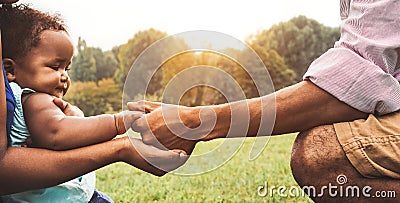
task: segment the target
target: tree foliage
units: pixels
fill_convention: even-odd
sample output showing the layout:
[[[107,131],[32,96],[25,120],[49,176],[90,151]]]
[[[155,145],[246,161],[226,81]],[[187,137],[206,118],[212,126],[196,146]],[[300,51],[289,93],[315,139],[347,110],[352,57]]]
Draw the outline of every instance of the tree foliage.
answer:
[[[155,101],[160,101],[190,106],[217,104],[244,98],[237,96],[242,94],[246,99],[261,96],[267,92],[280,89],[299,81],[311,62],[332,46],[339,37],[339,29],[324,26],[316,21],[303,16],[299,16],[288,21],[274,25],[269,29],[256,33],[246,42],[253,50],[248,51],[233,49],[223,50],[226,55],[207,51],[199,52],[190,51],[190,47],[181,39],[169,36],[164,32],[154,29],[150,29],[138,32],[126,43],[104,52],[100,48],[88,47],[84,39],[78,38],[77,53],[72,62],[70,74],[73,84],[70,90],[66,96],[66,100],[80,107],[87,116],[103,113],[119,111],[121,108],[122,90],[126,83],[124,98],[131,100],[145,99]],[[160,39],[164,39],[162,46],[152,49],[152,53],[137,60],[144,50]],[[128,73],[135,61],[134,81],[126,80]],[[184,77],[178,76],[193,67],[198,67],[193,69]],[[154,70],[149,64],[159,64],[158,70]],[[252,59],[254,49],[260,60]],[[230,82],[226,75],[234,79],[235,85]],[[199,83],[194,86],[187,86],[195,81]],[[267,84],[260,87],[255,81]],[[180,53],[176,55],[168,56],[172,53]],[[264,75],[267,70],[270,77]],[[168,87],[173,90],[168,94]],[[268,83],[270,78],[274,84]],[[200,83],[215,85],[208,86]],[[173,94],[180,92],[178,96]]]
[[[115,57],[114,53],[111,51],[103,52],[100,48],[90,47],[87,46],[85,40],[79,38],[78,41],[77,51],[77,55],[73,59],[71,66],[70,76],[73,81],[80,81],[84,82],[87,81],[92,81],[97,82],[103,79],[113,77],[114,74],[118,66],[118,62]]]
[[[284,87],[294,84],[296,81],[296,73],[291,69],[287,67],[283,58],[274,50],[270,49],[266,49],[262,47],[257,44],[251,44],[252,49],[256,52],[261,59],[267,69],[270,76],[272,80],[274,87],[275,90],[278,90]]]
[[[140,58],[136,57],[134,64],[130,69],[129,76],[126,80],[124,84],[124,96],[128,99],[137,98],[139,95],[149,97],[150,95],[154,96],[151,98],[161,98],[160,92],[163,87],[162,81],[164,80],[163,74],[167,72],[161,71],[160,67],[167,61],[171,58],[175,57],[174,53],[179,53],[185,50],[190,49],[183,40],[178,38],[172,37],[165,38],[156,43],[149,49],[141,55],[140,54]],[[154,34],[154,32],[157,34],[154,30],[150,30],[149,32]],[[123,57],[120,57],[120,60],[123,60]],[[119,49],[122,50],[123,46]]]
[[[261,47],[267,50],[275,50],[278,54],[284,58],[286,63],[289,68],[294,70],[297,74],[297,80],[301,80],[301,78],[311,63],[329,48],[333,47],[335,41],[339,40],[340,34],[339,28],[333,28],[325,26],[312,19],[310,19],[304,16],[298,16],[286,22],[284,22],[274,25],[269,29],[260,32],[253,37],[251,44],[257,44]]]
[[[87,47],[86,42],[86,41],[80,38],[78,40],[77,50],[77,54],[73,59],[71,66],[71,70],[69,74],[70,76],[73,81],[83,81],[81,82],[90,81],[96,81],[96,75],[97,71],[96,66],[96,61],[94,57],[93,50],[93,49]]]
[[[93,81],[87,82],[74,82],[71,86],[64,99],[69,102],[79,107],[85,114],[85,116],[90,116],[105,113],[110,113],[122,110],[121,109],[122,100],[122,94],[117,84],[110,78],[100,80],[97,84]]]
[[[254,80],[261,81],[268,84],[267,78],[263,78],[267,70],[268,71],[274,84],[276,90],[294,83],[296,74],[286,66],[283,59],[273,50],[265,50],[254,44],[252,48],[256,51],[265,65],[260,66],[259,61],[251,61],[253,58],[248,55],[250,53],[240,50],[229,50],[231,56],[247,64],[241,64],[237,61],[224,55],[212,52],[187,52],[176,56],[164,64],[161,68],[163,74],[162,83],[162,92],[166,87],[175,89],[180,94],[171,96],[167,94],[163,94],[163,101],[171,103],[178,103],[183,105],[192,106],[217,104],[236,100],[261,96],[262,91],[256,87]],[[185,91],[181,90],[182,86],[186,88]],[[213,86],[206,86],[200,84],[208,84]],[[251,77],[249,70],[253,73]],[[184,74],[186,70],[188,74]],[[219,69],[220,71],[212,70]],[[244,65],[248,67],[241,67]],[[175,100],[180,99],[180,101]]]
[[[93,52],[93,55],[95,59],[96,69],[96,81],[99,81],[106,78],[112,78],[115,72],[118,67],[118,63],[112,51],[108,51],[104,52],[99,48],[92,48]]]
[[[163,101],[168,103],[172,103],[190,106],[204,105],[214,101],[206,101],[204,97],[207,88],[210,92],[211,89],[198,84],[202,83],[205,84],[209,84],[210,77],[217,81],[217,75],[213,75],[201,74],[198,73],[202,65],[212,65],[208,62],[215,64],[215,57],[212,56],[204,57],[205,53],[185,52],[175,56],[169,60],[164,63],[161,67],[163,77],[161,81],[161,87],[160,93],[163,97]],[[165,88],[173,89],[176,91],[170,92],[164,92]],[[178,95],[174,95],[174,93],[178,93]],[[197,66],[198,68],[192,68]],[[210,96],[212,94],[207,94]],[[185,72],[183,71],[188,70]]]
[[[166,32],[162,32],[154,29],[148,29],[150,30],[141,31],[135,34],[133,38],[128,41],[127,43],[120,46],[118,51],[118,55],[119,67],[115,73],[114,78],[118,85],[122,88],[125,82],[125,79],[133,63],[140,54],[148,47],[155,42],[167,36]],[[152,60],[160,60],[160,56],[156,54]],[[142,71],[146,71],[145,69]],[[140,83],[140,81],[137,82]],[[145,83],[145,81],[142,82]],[[137,73],[140,74],[142,73]],[[155,91],[150,91],[153,92]]]

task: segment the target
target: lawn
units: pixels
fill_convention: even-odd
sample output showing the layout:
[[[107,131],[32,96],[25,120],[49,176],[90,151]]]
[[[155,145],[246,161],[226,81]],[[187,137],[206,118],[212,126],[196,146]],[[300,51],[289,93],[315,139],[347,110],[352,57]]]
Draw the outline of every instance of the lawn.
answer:
[[[249,159],[249,155],[254,139],[255,138],[247,138],[242,146],[232,158],[224,164],[216,169],[208,172],[197,175],[182,175],[168,174],[159,178],[146,173],[132,167],[126,164],[120,163],[114,164],[103,168],[96,171],[97,177],[97,189],[108,194],[113,198],[115,202],[311,202],[311,200],[300,195],[296,197],[290,196],[299,190],[299,189],[291,174],[290,165],[290,158],[291,148],[296,134],[289,134],[280,136],[261,139],[269,139],[267,146],[259,157],[251,162]],[[200,143],[196,146],[194,154],[201,154],[219,145],[224,140],[216,140],[209,143]],[[278,194],[277,189],[270,193],[272,187],[278,188],[280,185],[288,189],[283,194],[289,197],[283,197]],[[265,190],[257,190],[259,186],[265,186],[267,182],[268,194],[265,195]]]

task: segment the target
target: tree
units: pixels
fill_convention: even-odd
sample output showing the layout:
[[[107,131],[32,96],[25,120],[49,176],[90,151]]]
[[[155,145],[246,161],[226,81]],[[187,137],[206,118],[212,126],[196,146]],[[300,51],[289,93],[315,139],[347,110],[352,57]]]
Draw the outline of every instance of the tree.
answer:
[[[120,58],[120,68],[116,75],[122,73],[122,70],[126,70],[126,74],[131,71],[128,79],[126,79],[124,89],[124,99],[130,100],[141,97],[143,99],[153,98],[152,99],[161,98],[162,91],[164,86],[163,82],[164,78],[163,74],[169,74],[169,71],[165,72],[162,68],[171,58],[175,58],[174,54],[184,51],[189,49],[184,40],[173,36],[167,37],[152,45],[146,52],[142,52],[145,47],[150,45],[156,39],[167,34],[151,29],[145,32],[138,33],[129,43],[120,47],[119,60]],[[129,65],[129,70],[127,61],[133,61],[128,56],[137,54],[133,63],[133,66]],[[138,58],[139,54],[143,54]],[[126,54],[128,53],[135,53],[133,54]]]
[[[93,48],[91,47],[95,61],[96,67],[96,81],[99,81],[106,78],[112,78],[114,75],[118,67],[118,63],[112,51],[108,51],[104,52],[99,48]]]
[[[272,80],[274,87],[275,90],[278,90],[284,87],[294,84],[296,81],[296,73],[291,69],[287,67],[283,58],[274,50],[259,46],[257,43],[255,43],[250,45],[252,49],[256,52],[264,64]],[[261,70],[255,70],[258,71],[263,71]],[[256,74],[254,75],[258,75],[260,74]]]
[[[312,19],[309,19],[304,16],[299,16],[292,19],[287,22],[283,22],[272,26],[270,29],[262,31],[255,35],[251,40],[250,44],[257,44],[267,50],[273,49],[281,56],[283,57],[288,67],[296,72],[297,76],[297,81],[300,81],[311,63],[323,53],[333,46],[335,41],[339,40],[340,34],[339,28],[333,28],[325,26]]]
[[[176,76],[181,72],[186,69],[192,67],[196,64],[196,58],[195,53],[191,52],[185,52],[187,53],[182,53],[173,57],[164,63],[162,65],[160,69],[162,72],[161,88],[160,89],[159,94],[162,94],[163,98],[162,98],[164,102],[177,104],[178,103],[189,106],[194,106],[196,102],[197,98],[195,91],[198,91],[193,89],[187,92],[183,98],[179,98],[184,95],[174,95],[164,94],[164,91],[166,87],[173,88],[182,87],[190,83],[194,79],[191,77],[201,77],[197,75],[192,75],[176,78],[175,83],[172,83],[175,76]],[[177,94],[183,94],[183,92],[176,92]]]
[[[91,47],[87,47],[85,40],[80,39],[79,37],[78,42],[77,51],[78,49],[77,55],[73,59],[71,67],[70,76],[73,81],[81,81],[83,82],[88,81],[92,81],[97,82],[103,79],[113,77],[118,66],[118,62],[115,56],[115,50],[104,52],[99,48]]]
[[[167,36],[166,32],[162,32],[151,28],[151,29],[143,31],[136,33],[133,38],[128,41],[128,43],[124,44],[119,47],[118,58],[119,64],[119,68],[115,71],[114,79],[118,85],[122,88],[124,85],[126,77],[133,63],[140,54],[149,46],[153,43]],[[155,55],[153,60],[160,60],[160,55]],[[140,82],[147,83],[144,79],[143,81],[137,81],[137,83],[142,83]],[[150,90],[150,92],[154,92],[154,90]],[[155,89],[160,88],[156,87]],[[145,71],[145,69],[142,70]]]
[[[101,114],[106,113],[112,113],[117,112],[121,110],[121,103],[122,94],[117,84],[116,85],[112,78],[104,79],[99,81],[97,85],[94,81],[84,82],[76,82],[72,84],[69,90],[64,99],[69,102],[77,106],[84,112],[85,116],[89,116]]]
[[[78,51],[77,55],[73,58],[71,66],[71,70],[69,73],[70,76],[73,81],[97,81],[96,75],[97,71],[96,65],[96,61],[93,54],[93,50],[92,49],[87,47],[85,40],[84,40],[79,37],[78,41],[77,50]]]
[[[188,106],[209,105],[218,104],[236,100],[255,97],[260,95],[253,80],[254,79],[264,80],[265,78],[252,78],[248,72],[250,68],[252,73],[255,73],[255,77],[261,76],[264,74],[258,74],[253,71],[262,71],[267,73],[262,61],[261,64],[252,63],[251,58],[247,55],[248,53],[240,50],[232,49],[230,50],[225,50],[224,53],[229,53],[229,57],[220,53],[204,51],[202,52],[187,52],[177,55],[166,62],[161,68],[163,72],[163,78],[161,83],[163,88],[161,91],[166,87],[174,89],[178,95],[163,95],[163,101],[170,103],[177,103]],[[277,63],[272,65],[274,69],[287,69],[286,65]],[[273,57],[279,57],[274,55],[265,60],[277,60]],[[240,59],[241,62],[248,60],[244,65],[234,59]],[[241,67],[243,65],[247,66],[249,67]],[[290,77],[284,79],[290,80]],[[290,73],[294,74],[292,70]],[[283,62],[282,58],[279,59]]]

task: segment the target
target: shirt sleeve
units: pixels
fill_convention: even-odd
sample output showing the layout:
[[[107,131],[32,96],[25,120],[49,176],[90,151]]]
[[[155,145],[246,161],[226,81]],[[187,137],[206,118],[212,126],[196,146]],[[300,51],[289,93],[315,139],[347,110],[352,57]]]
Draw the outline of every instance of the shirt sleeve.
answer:
[[[400,1],[392,0],[371,1],[357,0],[350,1],[342,0],[341,10],[349,8],[348,12],[343,10],[341,32],[341,37],[334,47],[326,52],[312,63],[303,78],[312,82],[328,92],[340,100],[361,111],[368,113],[374,113],[380,115],[390,113],[400,109],[400,87],[399,83],[400,75],[400,18],[397,16],[400,11]]]
[[[349,13],[350,4],[351,0],[340,0],[340,15],[342,20],[346,19],[348,17]]]

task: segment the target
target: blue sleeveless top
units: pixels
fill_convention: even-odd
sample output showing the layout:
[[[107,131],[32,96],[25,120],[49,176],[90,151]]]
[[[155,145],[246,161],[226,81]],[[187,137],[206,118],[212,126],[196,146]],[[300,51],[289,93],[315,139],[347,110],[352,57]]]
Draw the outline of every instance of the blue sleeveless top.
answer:
[[[2,69],[4,77],[5,86],[6,94],[7,115],[6,120],[6,125],[8,142],[10,145],[10,132],[11,126],[13,122],[14,112],[16,104],[14,95],[7,79],[6,74],[4,69],[4,65],[2,63]]]

